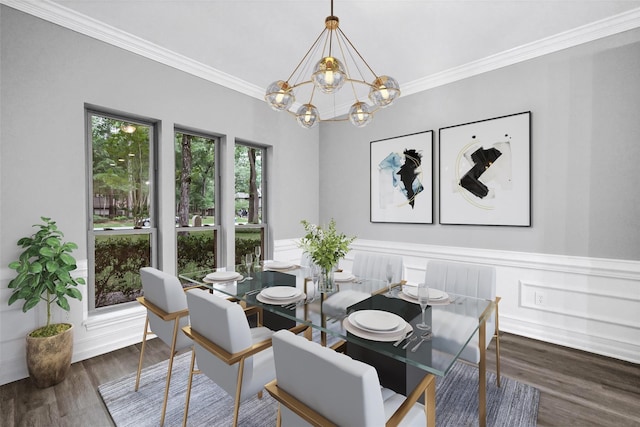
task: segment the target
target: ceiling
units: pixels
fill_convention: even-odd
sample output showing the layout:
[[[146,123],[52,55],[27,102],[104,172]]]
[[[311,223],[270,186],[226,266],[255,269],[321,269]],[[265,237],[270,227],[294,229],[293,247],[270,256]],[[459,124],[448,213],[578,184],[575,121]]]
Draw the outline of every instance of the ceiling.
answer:
[[[405,96],[419,91],[628,29],[640,27],[640,1],[562,0],[531,1],[521,0],[386,0],[334,0],[334,14],[340,18],[340,26],[377,74],[393,76],[398,81]],[[262,99],[266,87],[273,81],[287,78],[324,27],[324,18],[330,14],[330,0],[50,0],[36,2],[30,0],[0,0],[1,2],[148,56],[245,93]],[[338,113],[342,102],[334,100],[319,109],[331,109]]]

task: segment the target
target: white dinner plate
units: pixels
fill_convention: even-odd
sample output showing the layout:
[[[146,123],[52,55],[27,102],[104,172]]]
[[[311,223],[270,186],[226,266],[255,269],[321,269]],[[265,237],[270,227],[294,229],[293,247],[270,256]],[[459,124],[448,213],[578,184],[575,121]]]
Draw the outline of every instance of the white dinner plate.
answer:
[[[293,264],[288,262],[278,261],[274,261],[269,261],[265,262],[265,267],[269,269],[287,269],[291,268],[295,265]]]
[[[284,286],[274,286],[261,290],[260,294],[269,299],[274,300],[281,300],[294,298],[299,296],[303,291],[294,287]]]
[[[434,289],[430,288],[429,291],[429,299],[432,300],[441,300],[446,299],[450,296],[447,293],[438,289]]]
[[[264,296],[260,293],[256,295],[256,299],[261,302],[266,304],[275,305],[285,305],[293,303],[302,300],[306,298],[306,294],[302,293],[294,297],[285,299],[272,299]]]
[[[406,295],[415,299],[417,299],[418,295],[418,287],[416,286],[408,286],[406,285],[402,287],[402,292]]]
[[[349,282],[355,280],[355,276],[352,273],[348,272],[334,272],[334,281],[337,282]]]
[[[378,310],[360,310],[349,315],[350,322],[355,326],[366,331],[376,333],[394,333],[403,330],[406,324],[406,323],[401,317],[389,312]]]
[[[349,316],[343,320],[343,325],[347,331],[361,338],[362,338],[374,341],[389,342],[397,341],[399,339],[403,337],[413,329],[413,328],[409,323],[405,322],[405,327],[398,331],[391,333],[370,332],[362,329],[354,325],[349,321]]]
[[[413,296],[410,289],[415,287],[408,286],[410,287],[404,287],[403,288],[402,292],[398,294],[399,298],[412,303],[418,304],[417,291],[413,291],[417,295]],[[446,305],[450,303],[449,296],[447,293],[445,298],[437,299],[429,298],[429,305]],[[404,289],[409,288],[409,290]]]
[[[234,271],[221,271],[217,272],[210,273],[205,276],[205,279],[212,281],[226,281],[237,280],[242,277],[240,274]]]
[[[433,300],[435,301],[447,299],[450,297],[446,292],[433,288],[429,288],[429,301]],[[415,299],[419,298],[418,297],[418,286],[403,286],[402,291],[407,295]]]

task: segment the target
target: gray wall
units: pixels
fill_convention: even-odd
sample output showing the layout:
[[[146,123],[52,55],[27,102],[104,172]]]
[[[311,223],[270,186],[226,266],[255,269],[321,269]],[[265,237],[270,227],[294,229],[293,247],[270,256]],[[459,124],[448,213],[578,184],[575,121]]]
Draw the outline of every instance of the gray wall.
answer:
[[[326,124],[321,129],[321,160],[320,217],[323,222],[335,217],[340,229],[359,238],[450,246],[633,260],[640,260],[640,191],[638,187],[638,166],[640,159],[640,30],[633,30],[403,98],[375,116],[374,122],[364,129],[357,129],[342,123]],[[532,111],[532,228],[438,225],[438,128],[516,113]],[[370,141],[433,129],[435,141],[434,225],[387,224],[369,223],[369,147]]]
[[[19,255],[18,239],[34,232],[40,216],[49,216],[56,220],[66,239],[77,243],[78,275],[87,277],[87,205],[85,119],[85,105],[90,104],[159,121],[159,199],[160,209],[159,242],[162,250],[158,265],[169,273],[175,270],[175,242],[174,125],[222,136],[223,143],[218,156],[221,162],[223,210],[222,259],[233,260],[234,242],[234,144],[236,140],[268,146],[268,219],[270,240],[297,237],[303,228],[292,217],[317,220],[319,181],[318,164],[319,132],[302,130],[289,116],[273,112],[263,102],[10,8],[0,5],[0,362],[0,385],[28,376],[23,338],[30,331],[46,323],[46,310],[44,304],[24,314],[20,302],[8,307],[10,291],[7,286],[16,273],[6,266]],[[70,322],[75,325],[73,362],[140,342],[146,311],[137,304],[115,311],[89,313],[86,302],[87,289],[81,286],[85,301],[70,300],[71,311],[54,310],[53,322]]]
[[[31,225],[38,222],[41,215],[50,216],[57,220],[67,239],[78,243],[80,247],[76,254],[77,259],[86,259],[87,206],[84,107],[86,103],[161,121],[160,150],[161,175],[160,187],[161,223],[168,232],[160,238],[168,253],[166,260],[172,270],[174,192],[173,127],[177,125],[223,136],[230,149],[236,139],[274,147],[268,157],[269,221],[272,239],[296,237],[301,231],[300,223],[290,220],[292,211],[301,218],[318,219],[318,130],[307,131],[299,127],[288,115],[275,113],[260,101],[7,7],[1,6],[2,61],[0,71],[2,94],[0,153],[1,190],[0,229],[2,233],[0,266],[4,267],[17,255],[16,240],[32,232]],[[233,206],[233,149],[223,150],[222,171],[226,206]],[[223,221],[233,229],[233,207]]]

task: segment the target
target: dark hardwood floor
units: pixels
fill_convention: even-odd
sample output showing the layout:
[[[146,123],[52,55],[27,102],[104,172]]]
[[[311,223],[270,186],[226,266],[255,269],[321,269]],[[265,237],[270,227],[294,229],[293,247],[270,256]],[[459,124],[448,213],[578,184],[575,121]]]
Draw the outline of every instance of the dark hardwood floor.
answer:
[[[633,364],[504,333],[501,337],[501,362],[502,374],[537,387],[541,392],[538,420],[538,426],[640,426],[640,365]],[[20,426],[109,426],[113,425],[106,409],[97,391],[99,384],[121,377],[137,369],[140,345],[136,345],[73,364],[69,375],[62,383],[47,389],[35,389],[27,378],[0,387],[0,427]],[[164,360],[168,355],[168,349],[158,340],[151,340],[145,351],[145,366]],[[496,370],[493,343],[488,352],[488,370]]]
[[[538,419],[538,426],[640,426],[640,365],[614,359],[504,333],[501,337],[501,370],[503,375],[534,386],[541,391]],[[487,368],[495,371],[494,340],[487,357]]]

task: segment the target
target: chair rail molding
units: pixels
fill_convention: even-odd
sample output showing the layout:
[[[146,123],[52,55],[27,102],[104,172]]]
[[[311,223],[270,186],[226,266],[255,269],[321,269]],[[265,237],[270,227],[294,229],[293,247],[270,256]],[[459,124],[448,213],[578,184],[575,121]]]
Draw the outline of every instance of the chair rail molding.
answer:
[[[352,244],[352,250],[341,262],[341,268],[350,269],[354,251],[379,252],[403,256],[405,268],[405,279],[410,282],[420,282],[424,280],[427,261],[433,259],[492,265],[496,267],[497,295],[502,297],[500,305],[500,329],[506,332],[640,364],[640,321],[637,315],[640,311],[640,261],[595,258],[519,252],[357,239]],[[299,263],[301,251],[297,244],[297,238],[275,241],[274,258]]]

